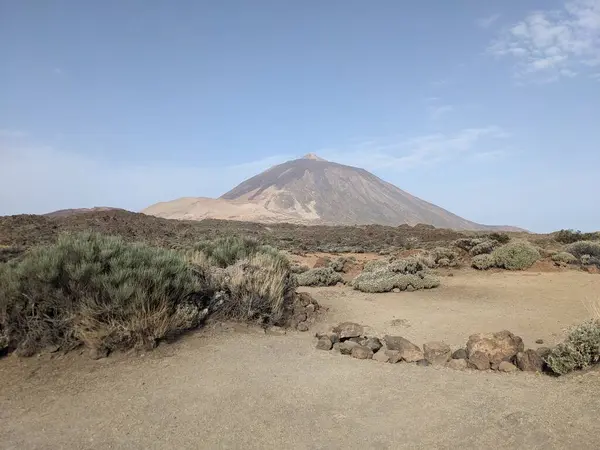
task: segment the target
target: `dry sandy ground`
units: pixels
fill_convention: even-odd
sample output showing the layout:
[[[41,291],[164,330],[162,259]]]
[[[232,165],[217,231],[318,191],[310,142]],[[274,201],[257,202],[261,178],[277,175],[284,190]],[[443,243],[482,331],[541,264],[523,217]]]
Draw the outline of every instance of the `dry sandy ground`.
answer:
[[[404,364],[391,365],[359,360],[314,349],[314,340],[307,332],[272,337],[254,329],[197,333],[141,356],[119,355],[93,362],[76,354],[21,360],[13,356],[0,361],[0,449],[121,449],[224,448],[239,449],[461,448],[478,449],[597,448],[600,408],[598,371],[555,379],[542,375],[463,372]],[[419,344],[431,339],[443,339],[455,346],[462,345],[471,332],[509,329],[524,337],[527,346],[540,337],[551,343],[559,338],[562,328],[588,317],[580,299],[600,291],[600,276],[574,272],[537,274],[478,274],[464,271],[444,280],[442,288],[425,292],[368,296],[344,288],[312,289],[323,305],[331,308],[320,327],[343,320],[356,320],[371,326],[376,333],[393,332],[407,336]]]

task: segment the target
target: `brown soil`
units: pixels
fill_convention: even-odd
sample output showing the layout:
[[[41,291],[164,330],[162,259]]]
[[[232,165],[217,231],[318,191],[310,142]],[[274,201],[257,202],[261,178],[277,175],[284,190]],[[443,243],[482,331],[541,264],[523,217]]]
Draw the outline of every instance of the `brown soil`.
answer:
[[[598,370],[559,378],[522,373],[510,374],[453,371],[449,369],[363,361],[315,349],[312,334],[295,332],[275,337],[253,328],[238,327],[233,331],[213,330],[197,333],[143,355],[118,355],[94,362],[75,353],[24,359],[13,356],[0,360],[0,377],[3,383],[0,393],[0,447],[25,449],[188,448],[304,449],[309,448],[447,449],[592,448],[597,447],[600,379]],[[444,340],[455,348],[464,344],[470,333],[508,329],[523,337],[528,348],[541,338],[551,345],[561,338],[563,328],[589,317],[581,300],[600,291],[600,276],[579,272],[553,273],[456,271],[436,290],[395,294],[363,294],[345,287],[307,289],[329,310],[319,325],[322,329],[343,320],[355,320],[370,326],[374,334],[392,333],[405,336],[420,345],[429,340]]]

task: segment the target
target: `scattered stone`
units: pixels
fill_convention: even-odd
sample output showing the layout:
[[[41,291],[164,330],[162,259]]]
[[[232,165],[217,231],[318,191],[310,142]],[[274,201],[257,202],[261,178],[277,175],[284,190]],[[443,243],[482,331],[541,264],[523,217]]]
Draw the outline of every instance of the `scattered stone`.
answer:
[[[544,360],[551,352],[552,350],[548,347],[538,347],[540,348],[536,349],[536,353]]]
[[[326,333],[316,333],[315,336],[319,339],[323,338],[327,338],[334,344],[338,342],[339,342],[339,335],[333,332],[328,332]]]
[[[350,355],[355,347],[359,347],[361,345],[357,343],[352,341],[345,341],[340,343],[339,347],[340,353],[346,355]]]
[[[454,277],[454,273],[450,272],[446,275],[449,277]]]
[[[265,334],[276,336],[282,336],[286,334],[286,330],[284,328],[277,326],[272,326],[272,327],[265,329]]]
[[[339,342],[337,342],[333,344],[332,349],[335,352],[341,352],[340,346],[341,348],[341,343]]]
[[[307,307],[309,305],[313,303],[313,299],[311,295],[309,293],[305,292],[299,292],[301,293],[297,293],[297,297],[298,301],[303,307]]]
[[[51,353],[49,354],[57,353],[60,349],[60,345],[51,345],[47,347],[46,346],[45,351],[47,353]]]
[[[425,358],[422,350],[417,346],[403,337],[386,335],[384,339],[386,346],[389,350],[395,350],[400,352],[399,355],[401,359],[407,362],[415,362]]]
[[[91,348],[89,352],[89,357],[94,360],[98,360],[107,357],[109,353],[108,349],[104,348]]]
[[[490,362],[489,358],[486,353],[479,351],[475,351],[469,356],[468,361],[468,365],[478,370],[490,370]]]
[[[516,362],[519,369],[523,371],[538,372],[542,372],[544,367],[544,362],[538,353],[535,350],[529,349],[524,352],[519,352],[516,357]]]
[[[452,353],[450,346],[442,342],[429,342],[423,345],[423,351],[425,360],[432,364],[437,365],[443,365],[451,359]]]
[[[379,351],[382,347],[383,345],[379,339],[375,337],[372,337],[365,339],[361,344],[371,349],[374,353]]]
[[[511,373],[519,370],[517,367],[511,363],[507,361],[502,361],[498,366],[498,370],[502,372]]]
[[[320,350],[325,350],[327,351],[332,349],[332,345],[333,345],[330,339],[326,337],[321,337],[318,341],[316,345],[316,348]]]
[[[347,340],[354,342],[361,344],[364,340],[364,338],[360,337],[354,337]]]
[[[456,370],[464,370],[468,368],[468,364],[466,359],[451,359],[446,365],[446,367]]]
[[[297,325],[297,330],[303,332],[305,332],[309,330],[309,324],[306,322],[302,322]]]
[[[392,292],[396,293],[400,293],[402,291],[398,288],[394,288],[393,287]]]
[[[369,348],[365,346],[358,345],[352,349],[351,354],[352,357],[358,359],[370,359],[374,356],[373,351]]]
[[[466,349],[462,348],[459,349],[452,353],[452,359],[456,359],[458,360],[462,359],[464,360],[468,359],[468,355]]]
[[[517,353],[524,351],[524,345],[522,339],[508,331],[504,330],[496,333],[482,333],[471,335],[467,343],[467,352],[470,360],[473,354],[477,352],[485,353],[491,363],[499,364],[503,361],[507,361],[513,359]]]
[[[313,317],[315,313],[316,309],[314,304],[308,304],[305,309],[307,317]]]
[[[417,366],[423,366],[423,367],[431,365],[431,363],[426,359],[421,359],[422,360],[418,360],[416,363]]]
[[[534,342],[537,344],[544,344],[544,340],[543,339],[539,339]]]
[[[382,348],[374,354],[373,359],[379,362],[386,363],[390,361],[390,358],[386,351],[386,349]]]
[[[364,331],[362,326],[356,323],[348,322],[341,323],[336,327],[332,330],[339,335],[341,340],[343,340],[356,337],[360,337]]]
[[[385,350],[385,352],[388,357],[389,364],[390,363],[395,364],[401,361],[402,359],[400,353],[400,351],[396,350]]]
[[[299,323],[303,322],[307,320],[307,315],[305,312],[301,312],[294,315],[293,320]]]
[[[406,291],[409,292],[413,292],[415,291],[415,287],[414,289],[413,285],[409,284],[408,286],[407,284]]]

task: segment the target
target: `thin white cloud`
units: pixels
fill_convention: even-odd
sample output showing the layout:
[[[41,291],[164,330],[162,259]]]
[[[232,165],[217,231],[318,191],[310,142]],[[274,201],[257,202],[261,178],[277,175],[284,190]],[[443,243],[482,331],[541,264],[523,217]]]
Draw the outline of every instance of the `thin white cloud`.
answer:
[[[561,10],[534,11],[525,18],[503,31],[500,35],[488,48],[489,53],[498,57],[512,58],[515,62],[515,75],[521,78],[534,79],[544,81],[556,81],[562,78],[573,77],[582,72],[589,72],[593,67],[600,66],[600,0],[572,0],[565,3]]]
[[[476,25],[481,28],[486,29],[490,28],[493,24],[497,22],[500,17],[500,14],[494,14],[489,16],[477,19],[476,21]]]
[[[428,108],[429,114],[431,118],[431,119],[436,120],[440,119],[443,116],[451,112],[455,109],[452,105],[435,105],[437,106],[432,106]]]
[[[27,139],[17,141],[0,137],[0,215],[23,213],[44,213],[59,209],[100,206],[112,206],[135,210],[140,210],[154,203],[186,196],[218,196],[245,179],[289,158],[285,155],[271,157],[241,164],[218,167],[203,167],[155,162],[140,164],[120,164],[113,161],[95,159],[85,155],[65,152],[49,147],[35,145]]]
[[[481,153],[500,152],[505,146],[505,141],[510,135],[498,126],[490,126],[479,128],[467,128],[451,134],[435,134],[392,142],[388,140],[380,140],[376,143],[370,142],[350,149],[340,150],[329,149],[322,152],[324,158],[371,170],[388,169],[399,171],[464,159]]]

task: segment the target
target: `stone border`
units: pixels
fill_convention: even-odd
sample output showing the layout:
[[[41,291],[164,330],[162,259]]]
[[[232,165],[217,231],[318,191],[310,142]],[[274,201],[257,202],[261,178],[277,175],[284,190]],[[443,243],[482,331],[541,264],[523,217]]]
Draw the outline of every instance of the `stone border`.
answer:
[[[470,336],[465,347],[454,351],[445,342],[435,341],[425,343],[422,348],[400,336],[386,335],[382,338],[366,335],[362,325],[351,322],[344,322],[332,328],[329,332],[316,334],[317,340],[316,348],[327,351],[331,350],[360,359],[371,359],[384,363],[395,363],[402,362],[415,363],[420,366],[442,366],[457,370],[473,369],[478,370],[490,370],[510,373],[519,371],[534,372],[551,372],[543,358],[549,353],[550,349],[543,347],[537,350],[529,349],[525,350],[523,340],[509,331],[505,330],[493,333],[478,333]]]

